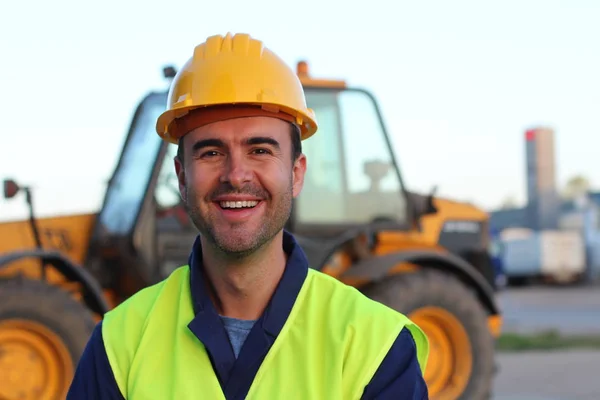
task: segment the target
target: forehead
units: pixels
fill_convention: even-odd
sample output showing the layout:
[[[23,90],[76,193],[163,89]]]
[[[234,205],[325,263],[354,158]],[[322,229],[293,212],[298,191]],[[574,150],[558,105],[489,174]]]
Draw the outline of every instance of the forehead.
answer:
[[[192,140],[196,140],[208,138],[217,138],[226,143],[232,144],[241,142],[253,136],[269,136],[281,142],[287,140],[292,140],[289,136],[290,128],[289,123],[280,119],[260,116],[248,117],[238,118],[220,121],[205,125],[192,130],[188,135]]]

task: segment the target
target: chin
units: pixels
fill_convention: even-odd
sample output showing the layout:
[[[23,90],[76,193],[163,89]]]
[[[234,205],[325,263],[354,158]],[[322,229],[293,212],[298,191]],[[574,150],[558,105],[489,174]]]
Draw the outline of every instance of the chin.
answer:
[[[225,254],[242,256],[248,255],[264,246],[273,240],[282,229],[285,221],[278,221],[272,218],[265,218],[260,220],[239,222],[223,221],[217,221],[217,219],[207,219],[195,218],[194,221],[200,232],[207,240],[211,244]]]
[[[218,248],[225,253],[233,255],[236,254],[240,256],[248,255],[266,245],[276,236],[277,231],[273,232],[265,226],[254,229],[249,229],[241,226],[238,228],[225,229],[220,232],[213,232],[212,239]]]
[[[239,228],[244,232],[235,232],[239,229],[233,228],[223,230],[220,232],[212,232],[211,236],[213,241],[220,250],[227,253],[248,253],[260,247],[264,241],[263,235],[259,232],[242,228]]]

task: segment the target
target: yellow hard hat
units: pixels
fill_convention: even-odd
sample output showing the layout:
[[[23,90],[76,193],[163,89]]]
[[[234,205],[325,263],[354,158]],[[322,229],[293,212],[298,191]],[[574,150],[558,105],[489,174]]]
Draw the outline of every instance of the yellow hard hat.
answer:
[[[296,73],[274,53],[265,47],[262,42],[252,38],[247,34],[237,34],[233,36],[228,32],[224,37],[220,35],[208,37],[206,41],[196,47],[192,56],[174,78],[168,95],[167,110],[159,116],[156,126],[157,133],[166,141],[176,143],[181,136],[198,126],[219,120],[245,116],[265,115],[286,120],[299,126],[302,141],[317,132],[318,125],[313,110],[307,107],[302,85]]]

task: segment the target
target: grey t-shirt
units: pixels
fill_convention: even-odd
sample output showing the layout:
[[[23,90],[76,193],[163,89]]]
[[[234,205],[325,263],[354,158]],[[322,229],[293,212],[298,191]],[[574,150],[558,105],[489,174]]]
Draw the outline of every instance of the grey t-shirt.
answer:
[[[242,320],[230,317],[220,316],[229,337],[236,359],[247,337],[253,326],[256,321],[254,320]]]

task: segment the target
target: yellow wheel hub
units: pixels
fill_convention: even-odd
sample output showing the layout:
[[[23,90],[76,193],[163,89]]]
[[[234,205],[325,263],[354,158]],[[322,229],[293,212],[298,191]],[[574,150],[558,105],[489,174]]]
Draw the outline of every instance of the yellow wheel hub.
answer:
[[[60,338],[53,332],[41,324],[28,320],[13,319],[0,322],[0,385],[0,399],[14,400],[50,400],[64,398],[74,371],[70,353]]]
[[[430,344],[430,353],[425,376],[431,398],[437,400],[454,400],[458,398],[466,387],[472,372],[473,357],[467,332],[458,319],[451,313],[439,307],[424,307],[413,312],[409,317],[427,334]]]

